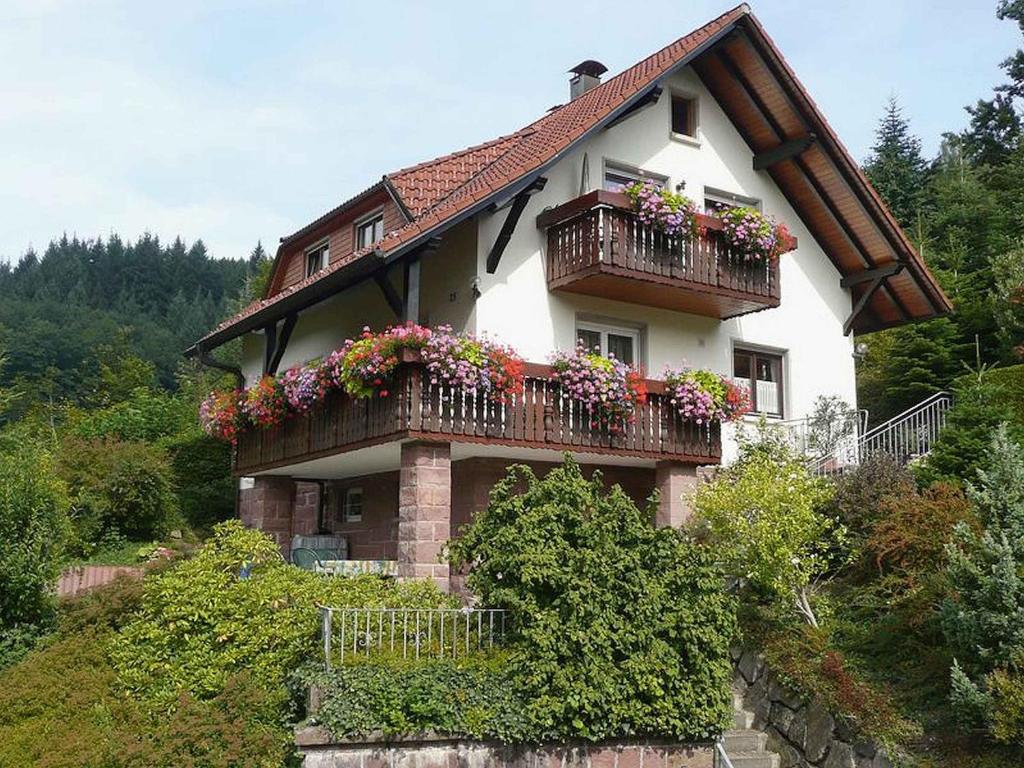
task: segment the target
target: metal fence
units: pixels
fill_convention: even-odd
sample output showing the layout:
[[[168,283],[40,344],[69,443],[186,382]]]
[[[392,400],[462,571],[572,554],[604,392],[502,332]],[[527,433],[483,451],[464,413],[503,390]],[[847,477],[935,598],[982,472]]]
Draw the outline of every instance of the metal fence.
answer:
[[[508,611],[496,609],[335,608],[320,606],[324,660],[328,670],[336,663],[343,663],[348,656],[368,656],[374,653],[401,654],[401,658],[440,657],[455,657],[504,644]]]

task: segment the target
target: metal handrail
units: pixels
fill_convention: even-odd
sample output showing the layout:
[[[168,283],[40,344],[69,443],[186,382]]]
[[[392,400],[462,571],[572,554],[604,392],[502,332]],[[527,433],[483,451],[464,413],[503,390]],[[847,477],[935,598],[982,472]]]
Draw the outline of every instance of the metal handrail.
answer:
[[[948,400],[951,405],[954,397],[948,392],[944,391],[940,391],[933,394],[924,400],[906,409],[902,412],[884,422],[869,429],[861,436],[861,440],[866,440],[889,427],[894,426],[896,422],[908,419],[917,412],[927,407],[934,401],[943,400]]]
[[[719,768],[735,768],[724,747],[724,740],[720,735],[715,742],[715,751],[719,759]]]

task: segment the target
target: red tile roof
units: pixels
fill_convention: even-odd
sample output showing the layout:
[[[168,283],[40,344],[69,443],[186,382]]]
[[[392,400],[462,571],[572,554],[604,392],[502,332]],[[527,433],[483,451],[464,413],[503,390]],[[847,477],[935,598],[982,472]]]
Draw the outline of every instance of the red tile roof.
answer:
[[[439,227],[465,210],[548,163],[585,134],[716,36],[750,11],[743,3],[568,103],[555,108],[535,122],[512,134],[389,174],[385,177],[413,217],[412,221],[386,234],[377,247],[362,250],[267,298],[254,302],[221,324],[202,341],[219,335],[243,320],[322,280],[332,273],[377,250],[386,254]],[[333,210],[328,216],[343,212],[345,204]]]

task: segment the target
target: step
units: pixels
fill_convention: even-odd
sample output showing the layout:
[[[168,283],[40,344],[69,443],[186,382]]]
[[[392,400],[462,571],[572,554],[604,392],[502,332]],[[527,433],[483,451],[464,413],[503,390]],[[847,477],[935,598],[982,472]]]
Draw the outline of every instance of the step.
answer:
[[[734,721],[733,726],[735,730],[747,730],[753,727],[754,719],[754,713],[747,710],[737,708],[734,712]]]
[[[768,752],[739,752],[733,753],[726,750],[728,756],[734,768],[780,768],[780,759],[777,754]]]
[[[739,753],[747,753],[764,752],[767,742],[767,735],[763,732],[751,729],[738,729],[729,731],[724,734],[724,748],[728,754]]]

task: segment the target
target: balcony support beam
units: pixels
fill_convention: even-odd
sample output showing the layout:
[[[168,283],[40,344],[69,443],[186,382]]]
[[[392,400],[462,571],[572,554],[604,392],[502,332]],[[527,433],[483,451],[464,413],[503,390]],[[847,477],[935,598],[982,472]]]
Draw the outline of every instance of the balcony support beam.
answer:
[[[816,135],[812,132],[802,137],[786,141],[769,150],[755,154],[753,158],[753,170],[764,170],[784,161],[798,156],[809,148],[817,139]]]
[[[385,300],[392,311],[399,320],[403,318],[404,303],[402,298],[394,287],[387,273],[387,268],[385,267],[374,273],[373,277],[378,286],[383,294]]]
[[[297,321],[298,313],[291,313],[285,317],[279,334],[276,322],[265,327],[266,341],[263,375],[268,375],[272,376],[276,374]]]
[[[506,247],[530,198],[533,194],[542,190],[548,181],[545,177],[538,177],[533,184],[517,194],[512,202],[501,229],[487,257],[486,268],[488,274],[494,274]]]

